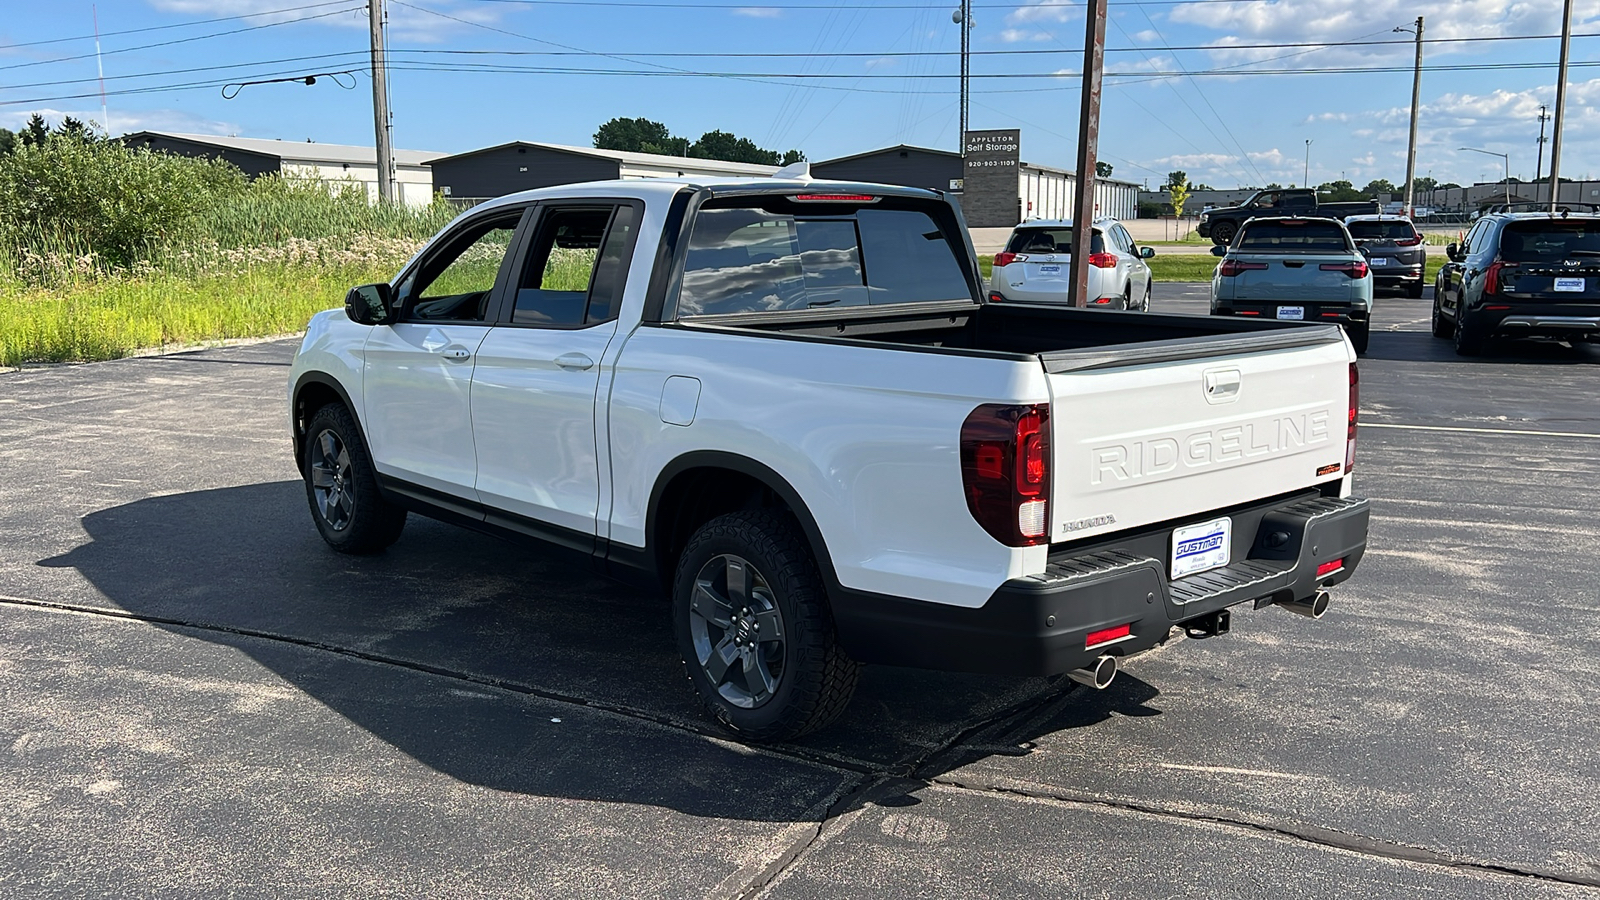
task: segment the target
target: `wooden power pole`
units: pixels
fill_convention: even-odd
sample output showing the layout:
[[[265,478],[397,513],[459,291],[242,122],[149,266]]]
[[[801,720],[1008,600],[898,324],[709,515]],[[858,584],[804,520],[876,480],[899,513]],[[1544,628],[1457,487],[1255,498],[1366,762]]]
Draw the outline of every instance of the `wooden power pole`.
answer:
[[[369,0],[369,10],[371,41],[371,71],[373,91],[378,197],[381,203],[396,203],[398,199],[394,176],[392,129],[387,91],[386,58],[383,24],[384,17],[382,0]]]
[[[1095,184],[1107,6],[1107,0],[1089,0],[1086,4],[1086,25],[1080,113],[1072,246],[1073,250],[1070,262],[1071,292],[1069,297],[1072,306],[1082,307],[1088,306],[1088,272],[1095,215]]]

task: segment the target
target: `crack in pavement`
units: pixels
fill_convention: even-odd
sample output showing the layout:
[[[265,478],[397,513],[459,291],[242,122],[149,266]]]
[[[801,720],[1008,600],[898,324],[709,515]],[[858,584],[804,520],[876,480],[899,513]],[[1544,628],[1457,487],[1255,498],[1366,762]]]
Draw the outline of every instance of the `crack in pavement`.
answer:
[[[1096,808],[1112,809],[1164,819],[1220,825],[1247,832],[1264,833],[1322,847],[1344,851],[1368,857],[1499,876],[1506,876],[1581,887],[1600,887],[1600,876],[1571,875],[1530,868],[1461,859],[1433,850],[1307,824],[1262,822],[1222,815],[1186,811],[1127,800],[1117,800],[1053,789],[1027,788],[974,779],[958,779],[945,776],[927,779],[928,784],[980,794],[1011,796]]]

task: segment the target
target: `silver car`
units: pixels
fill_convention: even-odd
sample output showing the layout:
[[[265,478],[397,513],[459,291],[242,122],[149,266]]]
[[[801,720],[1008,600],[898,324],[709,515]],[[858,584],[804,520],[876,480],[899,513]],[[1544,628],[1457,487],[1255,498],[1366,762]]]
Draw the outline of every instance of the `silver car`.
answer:
[[[1032,220],[1016,226],[1003,251],[994,257],[989,294],[991,302],[1068,303],[1070,286],[1070,267],[1074,227],[1071,220]],[[1153,248],[1138,248],[1125,228],[1114,219],[1104,218],[1094,221],[1088,271],[1088,307],[1148,311],[1151,293],[1151,271],[1145,261],[1155,255]]]
[[[1213,275],[1211,314],[1341,324],[1357,353],[1365,353],[1368,345],[1374,281],[1368,261],[1342,223],[1334,219],[1277,217],[1249,220],[1228,247],[1213,247],[1213,254],[1223,256]]]

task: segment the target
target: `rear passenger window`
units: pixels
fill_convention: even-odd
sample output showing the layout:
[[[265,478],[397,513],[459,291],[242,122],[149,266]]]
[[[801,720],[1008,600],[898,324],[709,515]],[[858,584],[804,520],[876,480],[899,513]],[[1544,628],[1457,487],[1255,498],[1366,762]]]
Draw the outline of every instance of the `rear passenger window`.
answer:
[[[631,205],[612,208],[555,208],[545,212],[529,248],[512,311],[512,324],[552,327],[576,327],[614,319],[621,297],[627,265],[626,255],[635,230],[636,211]]]
[[[1006,251],[1013,253],[1051,253],[1068,254],[1072,253],[1073,227],[1044,227],[1042,228],[1020,228],[1015,231],[1007,244]],[[1105,242],[1102,232],[1096,231],[1091,234],[1091,253],[1100,253],[1105,251]]]
[[[742,207],[702,209],[695,219],[679,290],[678,315],[691,316],[970,298],[970,290],[954,253],[934,219],[918,210],[872,209],[813,215]]]
[[[1249,222],[1235,245],[1238,249],[1249,251],[1324,252],[1346,252],[1350,250],[1342,227],[1329,220],[1290,220],[1290,221]]]

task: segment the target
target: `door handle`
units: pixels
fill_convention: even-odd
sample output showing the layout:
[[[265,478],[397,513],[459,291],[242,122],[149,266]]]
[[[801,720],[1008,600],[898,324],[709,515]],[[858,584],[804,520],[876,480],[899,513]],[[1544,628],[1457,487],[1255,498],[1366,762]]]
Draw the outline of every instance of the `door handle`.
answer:
[[[445,349],[441,354],[444,358],[459,361],[471,358],[471,351],[463,347],[456,346]]]
[[[586,370],[594,366],[594,361],[585,354],[574,352],[561,355],[555,359],[556,365],[564,369]]]

